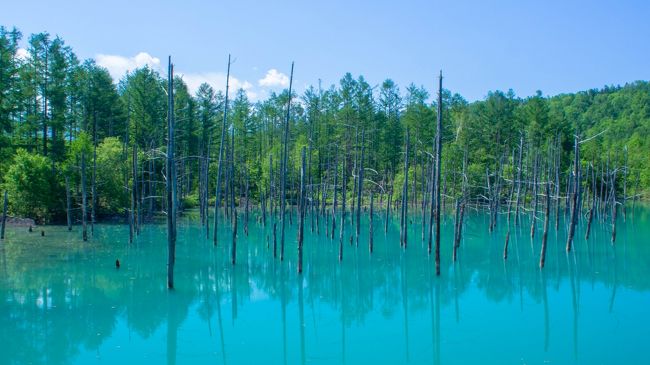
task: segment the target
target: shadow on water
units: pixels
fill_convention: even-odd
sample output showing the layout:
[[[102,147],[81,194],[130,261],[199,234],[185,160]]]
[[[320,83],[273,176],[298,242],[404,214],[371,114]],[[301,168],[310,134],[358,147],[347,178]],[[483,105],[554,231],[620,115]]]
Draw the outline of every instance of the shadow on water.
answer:
[[[324,226],[316,233],[305,235],[304,275],[296,273],[295,225],[288,226],[285,261],[275,259],[266,239],[272,234],[272,225],[263,228],[252,214],[248,238],[240,234],[236,265],[231,265],[228,224],[221,225],[219,245],[215,247],[194,217],[183,217],[178,235],[176,289],[168,292],[165,283],[166,262],[165,227],[148,225],[132,245],[128,245],[128,226],[98,225],[90,243],[83,243],[77,231],[67,232],[65,227],[46,227],[46,238],[14,230],[0,245],[0,338],[3,349],[0,364],[34,363],[61,364],[107,362],[124,363],[143,362],[175,364],[214,363],[228,364],[265,362],[291,364],[322,363],[495,363],[533,362],[587,363],[619,361],[635,364],[650,355],[638,342],[650,335],[646,309],[650,301],[650,246],[645,242],[650,233],[650,210],[641,206],[629,215],[615,246],[611,246],[607,224],[595,225],[589,241],[576,234],[575,250],[565,252],[566,228],[549,232],[548,261],[543,271],[538,268],[540,238],[530,239],[526,214],[512,232],[509,260],[503,261],[504,226],[488,234],[486,216],[478,213],[468,213],[457,263],[450,260],[454,219],[446,219],[442,229],[442,275],[436,279],[425,245],[418,244],[421,219],[415,216],[408,228],[412,243],[406,251],[399,246],[399,219],[391,218],[388,233],[384,234],[383,214],[375,216],[374,252],[369,253],[367,231],[362,229],[359,246],[346,244],[343,262],[338,261],[338,238],[326,238]],[[115,258],[122,262],[121,268],[115,269]],[[614,356],[606,349],[620,349]]]

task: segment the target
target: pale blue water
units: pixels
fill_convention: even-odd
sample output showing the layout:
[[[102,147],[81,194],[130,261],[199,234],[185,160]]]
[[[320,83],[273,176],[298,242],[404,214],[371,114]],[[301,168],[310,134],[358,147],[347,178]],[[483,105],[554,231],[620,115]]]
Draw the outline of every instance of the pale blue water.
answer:
[[[83,244],[78,226],[70,233],[63,227],[45,227],[46,236],[20,228],[8,227],[8,237],[0,245],[0,364],[327,364],[334,363],[365,364],[650,364],[650,209],[639,208],[624,221],[619,220],[617,243],[611,246],[609,225],[596,222],[590,241],[584,241],[584,222],[579,225],[574,252],[565,253],[566,228],[550,229],[546,268],[538,269],[541,230],[531,243],[527,216],[523,220],[519,234],[511,236],[509,260],[502,260],[505,220],[502,216],[496,233],[487,233],[487,214],[469,213],[457,263],[451,263],[452,221],[446,217],[442,235],[442,276],[435,278],[433,262],[421,241],[420,218],[414,216],[406,252],[399,247],[398,217],[393,217],[388,235],[383,232],[383,213],[375,218],[375,251],[369,255],[366,216],[359,247],[350,246],[348,239],[353,230],[348,225],[342,263],[338,262],[338,228],[335,241],[310,233],[306,222],[304,275],[296,274],[296,225],[288,227],[285,261],[274,260],[266,238],[272,230],[251,222],[249,236],[245,237],[240,219],[237,265],[230,265],[230,233],[222,223],[220,245],[214,247],[194,218],[180,218],[175,291],[166,290],[166,233],[164,225],[147,225],[134,244],[128,245],[128,226],[97,225],[94,239]],[[115,270],[115,258],[119,258],[123,267]]]

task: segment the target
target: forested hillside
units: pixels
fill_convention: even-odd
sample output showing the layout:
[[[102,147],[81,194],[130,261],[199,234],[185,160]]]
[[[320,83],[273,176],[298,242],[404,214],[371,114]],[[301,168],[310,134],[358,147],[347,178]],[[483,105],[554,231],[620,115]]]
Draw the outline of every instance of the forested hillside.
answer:
[[[1,27],[0,38],[0,188],[9,195],[9,215],[37,218],[38,222],[64,222],[69,204],[76,220],[81,214],[82,192],[87,184],[89,205],[94,217],[125,216],[135,208],[145,220],[164,210],[166,136],[168,103],[166,76],[148,68],[137,69],[116,81],[92,60],[80,60],[63,39],[44,33],[27,36],[27,56],[18,53],[21,32]],[[615,200],[628,201],[650,187],[650,82],[635,81],[628,84],[548,97],[541,94],[520,98],[511,91],[492,91],[482,101],[468,102],[460,95],[444,89],[442,95],[442,164],[443,196],[451,200],[463,193],[464,179],[476,200],[491,195],[487,186],[498,178],[511,185],[520,152],[523,156],[522,174],[537,169],[536,156],[559,146],[559,191],[564,191],[572,171],[574,134],[579,134],[581,166],[588,172],[614,174]],[[364,192],[393,193],[398,201],[403,194],[406,139],[409,147],[409,199],[426,199],[436,130],[437,98],[429,92],[437,86],[421,80],[402,89],[388,78],[374,90],[362,76],[344,74],[339,83],[322,89],[310,86],[301,94],[292,95],[289,123],[287,190],[290,202],[300,180],[300,153],[303,146],[308,148],[308,185],[312,196],[326,202],[334,198],[329,189],[342,189],[342,175],[347,177],[348,198],[355,197],[359,166],[364,166]],[[237,201],[249,195],[253,204],[276,195],[284,125],[287,112],[288,91],[270,95],[266,100],[251,102],[243,90],[230,90],[227,113],[226,157],[233,159],[233,171],[227,171]],[[178,193],[182,208],[200,206],[202,213],[214,199],[225,101],[225,94],[204,83],[194,95],[178,76],[174,81],[174,109],[176,123],[175,158],[178,174]],[[497,200],[507,201],[509,189],[496,192]],[[601,178],[597,184],[611,184],[607,178]]]

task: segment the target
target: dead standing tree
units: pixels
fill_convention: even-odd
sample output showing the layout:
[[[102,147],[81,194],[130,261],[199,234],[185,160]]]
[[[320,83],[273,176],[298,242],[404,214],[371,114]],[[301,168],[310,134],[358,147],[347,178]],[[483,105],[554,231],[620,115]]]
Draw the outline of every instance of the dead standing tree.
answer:
[[[580,166],[579,161],[579,138],[577,132],[574,137],[574,157],[573,180],[573,190],[571,196],[571,214],[568,234],[566,246],[566,251],[568,252],[571,250],[573,241],[574,234],[579,212],[578,213],[579,208],[578,204],[580,191],[579,180],[580,182],[579,175],[580,171],[579,170]]]
[[[168,87],[167,91],[168,97],[168,124],[166,160],[166,174],[167,196],[167,223],[168,245],[168,251],[167,284],[169,289],[174,289],[174,270],[176,242],[176,183],[177,185],[175,170],[174,152],[175,146],[174,141],[175,137],[174,112],[173,70],[170,56],[168,60]]]
[[[437,113],[436,136],[436,150],[435,161],[436,165],[435,178],[435,203],[436,207],[434,212],[435,228],[435,255],[436,275],[440,276],[440,196],[441,198],[440,189],[440,180],[441,174],[440,174],[442,151],[442,71],[440,71],[439,79],[439,83]]]
[[[287,166],[289,135],[289,127],[291,106],[293,73],[294,69],[294,64],[292,61],[288,96],[286,116],[284,128],[282,167],[280,171],[281,187],[281,217],[280,215],[281,223],[280,246],[280,260],[282,261],[284,257],[285,219],[286,213],[286,176],[288,171]]]
[[[215,205],[214,213],[213,234],[213,242],[216,247],[217,241],[218,210],[220,206],[221,190],[221,180],[225,139],[226,128],[227,124],[228,106],[229,77],[231,62],[230,54],[228,57],[227,74],[224,107],[224,111],[221,134],[216,182]]]

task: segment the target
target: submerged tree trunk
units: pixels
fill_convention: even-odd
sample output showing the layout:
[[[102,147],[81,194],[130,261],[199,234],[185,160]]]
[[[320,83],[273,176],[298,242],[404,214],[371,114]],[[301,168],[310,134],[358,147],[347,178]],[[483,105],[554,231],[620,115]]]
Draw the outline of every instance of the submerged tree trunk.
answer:
[[[361,141],[362,145],[361,150],[361,158],[359,163],[358,182],[357,206],[356,219],[356,245],[358,246],[359,241],[360,229],[360,221],[361,205],[363,193],[363,182],[364,168],[365,146],[365,129],[362,132],[362,137]]]
[[[301,152],[301,177],[300,186],[299,209],[299,215],[298,238],[298,273],[301,274],[303,270],[303,251],[304,229],[305,203],[305,176],[306,162],[305,164],[306,152],[304,145]]]
[[[508,255],[508,249],[510,236],[511,220],[511,215],[512,201],[516,183],[515,179],[514,170],[513,171],[513,178],[510,191],[508,200],[507,213],[507,229],[504,246],[503,255],[503,259],[507,261]],[[513,147],[512,156],[512,160],[513,166],[515,161],[514,153],[514,149]]]
[[[82,237],[83,241],[87,241],[88,236],[87,235],[87,214],[86,210],[87,204],[86,185],[85,176],[86,175],[85,151],[82,150],[81,155],[81,174],[82,196]]]
[[[611,243],[614,244],[616,240],[616,233],[617,235],[616,228],[617,211],[616,190],[616,180],[617,170],[615,166],[612,173],[611,182],[611,189],[612,203],[611,226],[612,232],[611,239]]]
[[[71,207],[70,187],[69,186],[69,177],[66,173],[65,179],[66,199],[66,215],[67,227],[68,231],[72,231]]]
[[[442,71],[440,71],[439,82],[438,102],[437,109],[436,146],[436,163],[435,186],[435,200],[436,208],[434,212],[435,216],[435,255],[436,275],[440,276],[440,195],[440,174],[442,151],[442,94]]]
[[[407,127],[406,134],[406,140],[404,164],[404,181],[402,189],[401,210],[400,231],[401,245],[406,249],[407,243],[407,231],[408,209],[408,182],[409,160],[409,155],[410,133]]]
[[[373,251],[373,234],[374,236],[373,227],[374,205],[374,193],[370,192],[370,202],[369,223],[369,251],[371,255]]]
[[[574,175],[573,190],[571,198],[571,215],[569,228],[566,247],[566,251],[569,252],[572,247],[573,237],[575,232],[575,228],[577,221],[579,212],[578,211],[578,195],[580,191],[579,182],[579,143],[577,131],[574,137]]]
[[[544,267],[545,263],[546,250],[547,246],[548,230],[550,217],[550,206],[551,202],[550,197],[551,193],[550,178],[550,169],[547,169],[546,184],[545,195],[546,193],[545,202],[545,210],[544,227],[542,237],[542,241],[540,257],[539,267],[542,268]]]
[[[517,177],[516,201],[515,208],[515,226],[519,225],[519,214],[521,194],[522,165],[523,159],[522,160],[523,150],[523,133],[520,137],[519,152],[518,160]]]
[[[287,165],[288,152],[289,134],[289,128],[292,93],[292,82],[294,65],[292,61],[289,89],[289,97],[287,103],[287,108],[284,129],[284,141],[282,163],[282,167],[280,171],[281,185],[281,216],[280,255],[280,260],[282,261],[284,257],[285,220],[286,212],[286,176],[288,172]]]
[[[336,227],[336,223],[337,203],[338,205],[337,197],[337,193],[336,193],[338,185],[338,148],[335,155],[334,172],[334,176],[333,195],[332,218],[331,238],[334,239],[335,231]]]
[[[342,191],[341,189],[342,199],[341,218],[340,225],[339,248],[338,257],[340,262],[342,261],[343,255],[343,245],[345,230],[346,206],[346,200],[347,178],[347,159],[344,158],[342,174]]]
[[[236,247],[237,231],[238,219],[238,215],[236,210],[234,210],[233,213],[233,221],[232,238],[231,259],[231,264],[234,265],[236,264]]]
[[[93,161],[92,182],[91,193],[92,197],[91,206],[91,235],[95,236],[94,235],[94,227],[96,220],[96,206],[97,202],[96,195],[96,180],[97,158],[97,124],[96,111],[93,116]]]
[[[168,69],[168,121],[166,171],[167,197],[167,224],[168,246],[167,284],[169,289],[174,289],[174,273],[176,240],[176,180],[174,154],[175,149],[174,138],[175,140],[174,101],[173,78],[173,67],[170,56],[168,62],[169,62]]]
[[[218,240],[218,233],[217,229],[218,223],[218,212],[221,201],[221,181],[224,149],[226,128],[227,124],[228,106],[229,80],[229,76],[231,61],[230,54],[228,57],[227,74],[224,107],[224,114],[223,116],[219,152],[217,174],[216,180],[215,195],[214,221],[213,224],[213,243],[216,247]]]
[[[6,190],[5,190],[4,194],[3,205],[3,209],[2,220],[0,230],[0,239],[4,239],[5,235],[5,230],[7,215],[8,198],[8,194]]]

